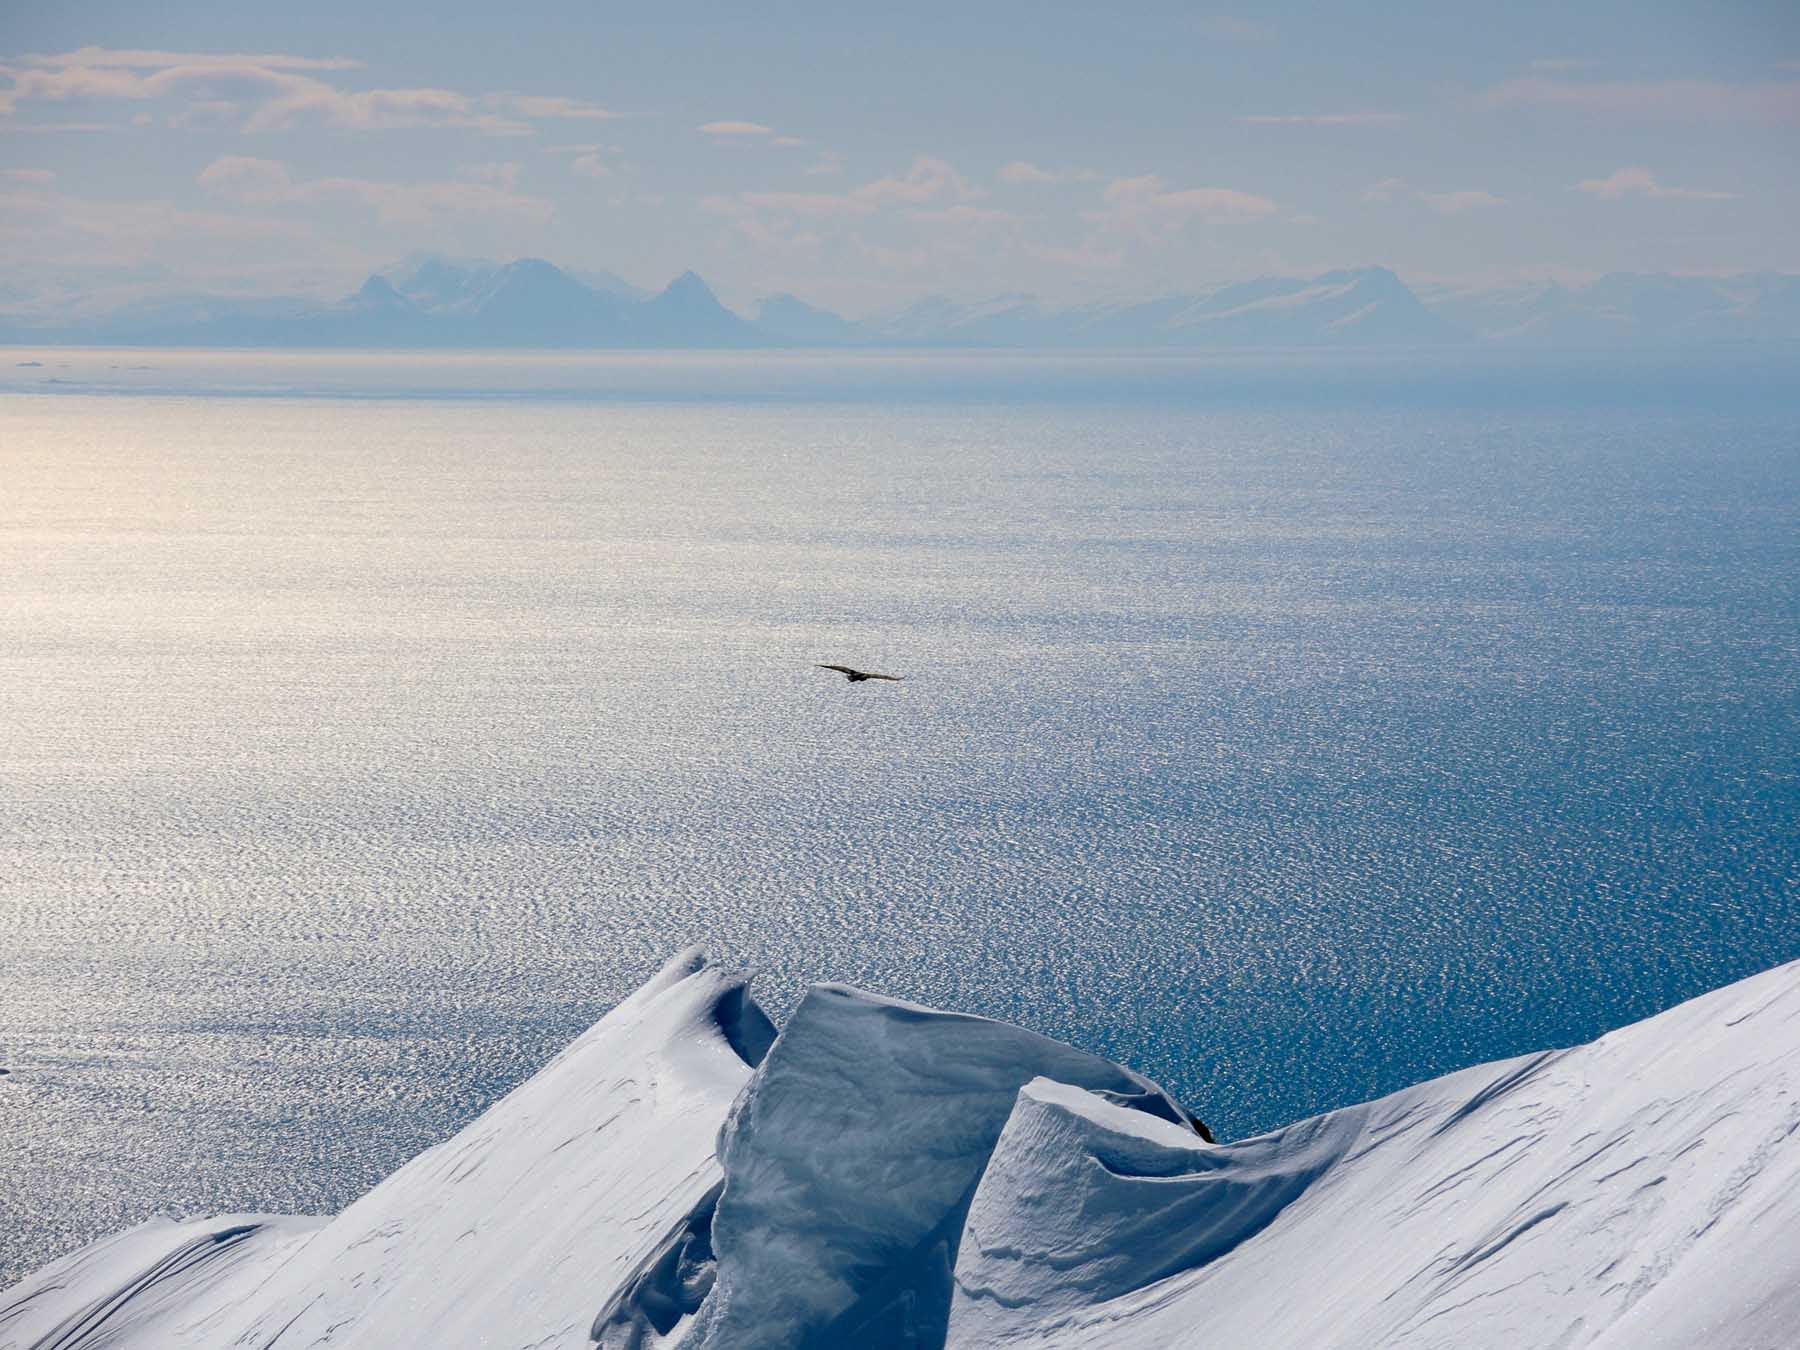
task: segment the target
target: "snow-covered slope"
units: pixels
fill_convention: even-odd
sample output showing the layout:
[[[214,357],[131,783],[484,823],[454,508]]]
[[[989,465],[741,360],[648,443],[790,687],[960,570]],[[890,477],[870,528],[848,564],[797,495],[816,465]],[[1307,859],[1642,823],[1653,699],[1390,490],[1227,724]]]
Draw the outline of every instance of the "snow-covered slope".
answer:
[[[415,1159],[324,1228],[256,1293],[256,1314],[230,1345],[263,1347],[280,1332],[283,1347],[326,1343],[389,1346],[584,1344],[602,1291],[626,1274],[643,1249],[702,1200],[719,1179],[712,1143],[726,1112],[774,1033],[762,1013],[746,1000],[743,983],[691,952],[681,957],[531,1079],[451,1140]]]
[[[738,978],[687,952],[509,1097],[330,1221],[249,1216],[145,1225],[55,1262],[0,1298],[0,1350],[256,1347],[669,1349],[955,1347],[1569,1347],[1736,1350],[1793,1345],[1800,1322],[1800,963],[1778,968],[1581,1047],[1482,1066],[1252,1139],[1219,1146],[1159,1088],[1126,1069],[1015,1028],[824,985],[810,992],[778,1040]]]
[[[1800,1340],[1800,969],[1790,964],[1584,1046],[1480,1067],[1219,1149],[1062,1085],[1034,1081],[1022,1094],[973,1201],[957,1265],[951,1346],[1120,1347],[1202,1346],[1409,1347],[1776,1347]]]
[[[0,1298],[0,1347],[39,1347],[43,1350],[103,1350],[108,1347],[224,1345],[237,1319],[237,1311],[259,1285],[327,1221],[322,1219],[232,1215],[179,1223],[157,1219],[104,1239],[50,1264]]]
[[[371,1347],[586,1346],[598,1308],[633,1271],[645,1251],[709,1197],[720,1179],[713,1143],[730,1106],[773,1037],[773,1028],[746,995],[743,980],[691,953],[684,953],[542,1070],[453,1138],[419,1156],[333,1219],[238,1233],[251,1219],[143,1227],[51,1266],[0,1298],[0,1346],[68,1350],[124,1347],[322,1345]],[[230,1270],[228,1291],[205,1282],[230,1259],[255,1270]],[[69,1321],[89,1305],[111,1309],[107,1320]],[[197,1301],[185,1315],[172,1305],[184,1290]]]

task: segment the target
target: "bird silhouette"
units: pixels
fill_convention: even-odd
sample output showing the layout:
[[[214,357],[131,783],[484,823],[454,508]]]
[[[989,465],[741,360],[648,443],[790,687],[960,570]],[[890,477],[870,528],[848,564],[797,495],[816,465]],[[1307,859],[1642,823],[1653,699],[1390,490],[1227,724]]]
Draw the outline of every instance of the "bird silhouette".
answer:
[[[844,665],[819,663],[817,667],[844,674],[849,682],[853,683],[871,680],[900,681],[905,677],[861,671]]]

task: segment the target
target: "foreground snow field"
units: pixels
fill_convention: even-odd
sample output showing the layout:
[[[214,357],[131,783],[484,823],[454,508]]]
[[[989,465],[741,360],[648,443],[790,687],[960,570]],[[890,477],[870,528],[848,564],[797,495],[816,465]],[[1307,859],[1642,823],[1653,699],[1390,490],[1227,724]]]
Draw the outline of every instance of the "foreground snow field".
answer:
[[[1245,1141],[1218,1146],[1156,1085],[1116,1065],[1015,1028],[827,985],[811,991],[779,1037],[735,974],[685,952],[520,1088],[330,1220],[243,1216],[146,1224],[55,1261],[0,1297],[0,1350],[365,1347],[749,1350],[756,1347],[1437,1347],[1770,1348],[1800,1344],[1800,963],[1782,966],[1580,1047],[1481,1066]]]

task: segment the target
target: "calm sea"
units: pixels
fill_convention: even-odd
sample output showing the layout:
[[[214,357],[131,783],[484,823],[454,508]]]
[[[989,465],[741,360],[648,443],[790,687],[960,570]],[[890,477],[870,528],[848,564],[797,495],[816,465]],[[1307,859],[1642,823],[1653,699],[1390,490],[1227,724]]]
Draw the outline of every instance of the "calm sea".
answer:
[[[1166,1083],[1225,1135],[1240,1136],[1474,1062],[1583,1038],[1800,953],[1800,410],[1727,363],[1689,387],[1650,367],[1627,373],[1061,358],[379,358],[11,352],[0,387],[0,1066],[0,1285],[77,1242],[159,1211],[333,1210],[526,1075],[675,949],[694,940],[760,971],[759,992],[777,1011],[824,978],[1014,1021],[1129,1062]],[[904,684],[848,686],[818,661],[904,673]]]

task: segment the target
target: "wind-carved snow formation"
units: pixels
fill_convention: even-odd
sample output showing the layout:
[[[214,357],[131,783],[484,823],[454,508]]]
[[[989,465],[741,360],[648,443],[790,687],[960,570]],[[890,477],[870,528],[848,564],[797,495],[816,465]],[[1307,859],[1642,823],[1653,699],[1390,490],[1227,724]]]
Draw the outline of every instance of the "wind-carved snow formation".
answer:
[[[332,1220],[242,1216],[146,1224],[55,1261],[0,1298],[0,1350],[486,1347],[722,1350],[923,1347],[1573,1347],[1738,1350],[1793,1345],[1800,1320],[1800,963],[1775,969],[1583,1046],[1478,1067],[1244,1141],[1215,1146],[1160,1088],[1126,1069],[1015,1028],[827,985],[812,989],[779,1037],[737,976],[688,951],[454,1139],[421,1155]]]

